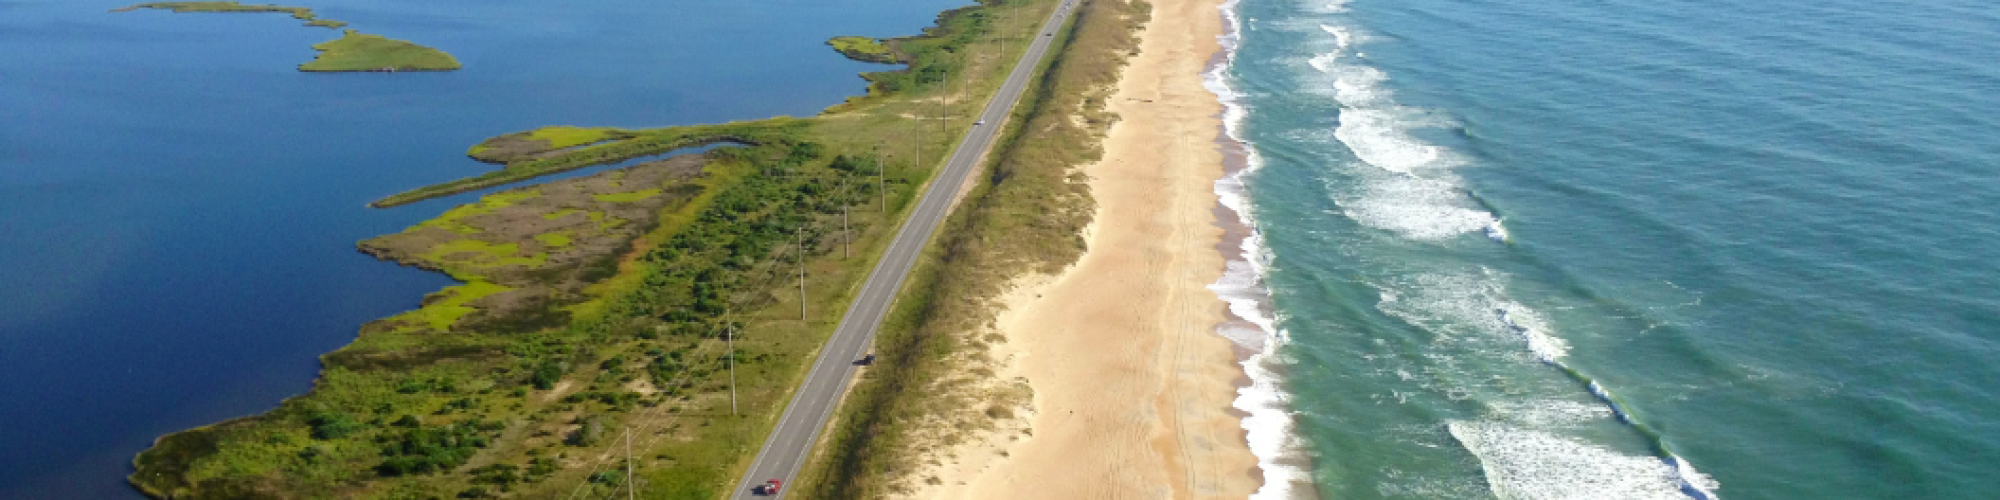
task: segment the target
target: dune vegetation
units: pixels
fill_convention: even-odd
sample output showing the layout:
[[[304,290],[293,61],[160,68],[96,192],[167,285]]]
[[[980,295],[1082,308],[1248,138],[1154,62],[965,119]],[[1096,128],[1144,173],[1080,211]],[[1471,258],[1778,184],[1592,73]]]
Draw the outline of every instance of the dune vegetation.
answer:
[[[1076,261],[1085,249],[1081,233],[1091,221],[1093,208],[1087,182],[1075,169],[1101,158],[1101,141],[1117,117],[1104,106],[1138,40],[1136,35],[1150,17],[1150,5],[1138,0],[1100,0],[1082,3],[1072,23],[1056,36],[1061,50],[1052,50],[1041,79],[1015,111],[1004,136],[993,146],[988,171],[953,214],[917,266],[874,342],[879,362],[861,378],[840,408],[822,450],[802,473],[800,484],[807,497],[828,499],[897,497],[935,479],[918,475],[953,444],[971,439],[1028,405],[1031,392],[995,389],[991,382],[995,360],[989,352],[996,303],[1016,278],[1034,273],[1055,274]]]

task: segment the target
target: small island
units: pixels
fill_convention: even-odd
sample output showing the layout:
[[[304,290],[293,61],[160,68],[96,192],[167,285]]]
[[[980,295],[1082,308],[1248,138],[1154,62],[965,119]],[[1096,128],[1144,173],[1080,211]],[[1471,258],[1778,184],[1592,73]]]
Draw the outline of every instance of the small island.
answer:
[[[321,19],[309,8],[272,5],[243,5],[236,2],[204,1],[195,2],[156,2],[139,4],[116,9],[111,12],[124,12],[142,9],[155,9],[170,10],[177,13],[201,12],[210,13],[288,13],[297,19],[305,21],[306,26],[333,28],[339,28],[349,24],[341,21]]]
[[[308,72],[366,72],[445,71],[461,69],[462,65],[451,55],[440,50],[406,41],[358,32],[350,29],[341,38],[313,45],[320,53],[315,59],[300,65],[298,70]],[[235,2],[202,1],[198,2],[156,2],[139,4],[112,10],[112,12],[127,12],[142,9],[158,9],[181,13],[287,13],[296,19],[303,20],[307,26],[337,28],[348,26],[345,22],[320,18],[310,8],[273,5],[245,5]]]
[[[342,38],[314,45],[321,53],[312,61],[300,65],[299,70],[309,72],[355,72],[376,71],[385,72],[408,71],[445,71],[461,69],[461,65],[453,56],[440,50],[400,40],[348,30]]]

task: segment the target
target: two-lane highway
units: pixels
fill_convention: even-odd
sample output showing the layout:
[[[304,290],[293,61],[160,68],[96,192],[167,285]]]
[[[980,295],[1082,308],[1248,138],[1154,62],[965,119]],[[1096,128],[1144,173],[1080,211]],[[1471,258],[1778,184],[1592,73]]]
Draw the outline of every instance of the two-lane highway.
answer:
[[[775,478],[786,483],[777,496],[792,492],[792,483],[856,371],[855,361],[866,351],[894,298],[922,250],[949,211],[954,197],[965,183],[980,156],[988,148],[1007,115],[1035,75],[1038,64],[1078,0],[1064,0],[1048,18],[1005,81],[916,206],[836,328],[731,498],[744,500],[755,496],[753,488]]]

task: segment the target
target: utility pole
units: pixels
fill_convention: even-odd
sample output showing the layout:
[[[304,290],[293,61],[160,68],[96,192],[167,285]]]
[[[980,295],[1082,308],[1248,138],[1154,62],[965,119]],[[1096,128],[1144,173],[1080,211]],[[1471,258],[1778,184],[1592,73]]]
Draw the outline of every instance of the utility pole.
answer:
[[[886,180],[885,169],[881,160],[879,142],[878,144],[875,159],[881,198],[881,210],[886,220],[888,213],[886,207]],[[920,145],[921,141],[919,138],[917,153],[918,165],[921,166],[921,152]]]
[[[844,246],[843,258],[847,259],[851,258],[851,235],[848,224],[849,212],[849,206],[843,204],[842,219],[842,234]]]
[[[798,232],[799,250],[799,268],[801,303],[801,320],[807,320],[806,307],[806,286],[805,282],[806,272],[805,266],[806,262],[806,256],[803,244],[803,232],[804,226],[801,225]]]
[[[628,500],[636,498],[636,486],[634,473],[632,452],[631,445],[631,427],[627,425],[625,434],[625,446],[627,455],[626,460],[626,466],[625,485],[628,492]]]
[[[725,335],[728,347],[729,364],[730,400],[732,416],[738,416],[736,389],[736,379],[734,373],[733,323],[725,324]]]

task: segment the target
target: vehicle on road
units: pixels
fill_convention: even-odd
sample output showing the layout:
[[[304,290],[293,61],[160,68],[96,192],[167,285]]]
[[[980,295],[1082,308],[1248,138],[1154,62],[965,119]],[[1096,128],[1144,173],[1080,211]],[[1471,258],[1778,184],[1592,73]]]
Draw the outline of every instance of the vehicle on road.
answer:
[[[872,364],[876,357],[873,353],[866,355],[862,358],[854,362],[854,364],[863,366],[872,365]]]
[[[983,126],[984,124],[984,120],[978,120],[975,122],[975,126]]]
[[[768,496],[775,495],[781,490],[782,484],[781,480],[772,479],[763,484],[753,487],[751,491],[755,494]]]

